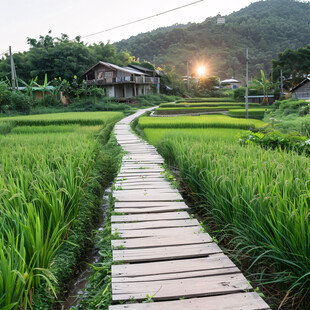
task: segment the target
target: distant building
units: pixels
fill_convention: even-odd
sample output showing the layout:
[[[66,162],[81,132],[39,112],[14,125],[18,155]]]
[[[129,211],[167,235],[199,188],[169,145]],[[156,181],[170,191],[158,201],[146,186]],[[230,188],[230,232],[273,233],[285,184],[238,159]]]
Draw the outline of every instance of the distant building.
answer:
[[[240,81],[233,78],[229,79],[227,79],[220,82],[220,84],[222,88],[235,89],[239,88],[241,86],[241,82]]]
[[[222,16],[219,14],[217,16],[217,24],[225,24],[226,22],[226,18]]]
[[[85,80],[87,85],[93,85],[104,88],[107,97],[124,98],[129,98],[145,94],[152,94],[155,92],[159,92],[160,79],[158,76],[157,72],[143,67],[137,66],[121,67],[114,64],[103,62],[100,61],[82,74],[80,78]]]
[[[299,84],[295,87],[291,89],[292,97],[292,98],[301,99],[305,99],[309,100],[310,98],[310,77],[308,77],[305,79]]]
[[[261,95],[257,95],[253,96],[248,96],[248,102],[251,103],[258,103],[263,104],[265,102],[269,102],[267,103],[271,104],[275,102],[275,98],[274,95],[265,95],[267,96]],[[244,98],[246,98],[245,96]]]

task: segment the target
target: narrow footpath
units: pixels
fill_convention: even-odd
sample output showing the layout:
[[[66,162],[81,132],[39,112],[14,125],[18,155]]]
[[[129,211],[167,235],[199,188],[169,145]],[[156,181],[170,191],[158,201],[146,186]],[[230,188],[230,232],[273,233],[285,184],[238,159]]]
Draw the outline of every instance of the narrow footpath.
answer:
[[[237,309],[249,310],[270,308],[253,289],[247,280],[240,271],[212,240],[209,234],[203,232],[199,223],[196,219],[191,218],[187,211],[188,207],[177,190],[173,188],[164,176],[163,160],[154,147],[137,137],[130,129],[130,122],[148,110],[143,110],[120,121],[115,127],[115,133],[118,142],[127,153],[123,158],[121,169],[117,178],[113,195],[115,199],[115,212],[126,214],[112,216],[112,233],[118,233],[121,238],[112,241],[113,250],[112,283],[112,296],[114,305],[109,306],[109,310],[181,310],[206,310]]]

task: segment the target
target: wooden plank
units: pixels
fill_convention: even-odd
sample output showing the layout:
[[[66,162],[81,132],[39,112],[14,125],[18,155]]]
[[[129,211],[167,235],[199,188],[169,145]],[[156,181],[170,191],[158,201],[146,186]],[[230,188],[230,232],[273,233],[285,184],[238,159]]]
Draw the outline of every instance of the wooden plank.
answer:
[[[130,283],[134,284],[137,282],[161,281],[166,280],[179,280],[191,278],[198,278],[208,276],[227,275],[240,273],[240,271],[237,267],[233,267],[231,268],[224,268],[208,270],[197,271],[193,271],[178,273],[169,273],[158,275],[140,276],[136,277],[112,278],[112,283]]]
[[[115,211],[126,214],[140,214],[151,213],[153,214],[158,213],[175,211],[175,210],[179,211],[180,209],[184,210],[189,209],[185,204],[184,208],[174,207],[173,206],[169,207],[157,207],[139,208],[119,208],[115,210]]]
[[[148,201],[144,202],[142,201],[140,202],[115,202],[115,209],[120,208],[137,208],[142,207],[140,208],[155,207],[169,207],[174,206],[174,207],[182,209],[182,208],[186,208],[188,206],[182,201],[174,201],[170,202],[164,201]]]
[[[120,230],[122,229],[117,230],[117,233],[123,238],[129,238],[148,237],[152,236],[169,235],[180,235],[186,232],[188,233],[197,234],[202,233],[201,231],[201,227],[199,226],[191,226],[187,227],[165,228],[155,229],[151,229],[131,230]]]
[[[152,214],[130,215],[119,215],[111,216],[111,221],[112,223],[121,222],[135,222],[150,221],[165,220],[186,219],[190,219],[189,213],[185,212],[166,212],[168,213],[154,214],[156,215]]]
[[[143,194],[132,194],[128,191],[125,192],[127,193],[123,193],[123,191],[118,191],[113,193],[113,195],[117,201],[129,202],[150,201],[168,201],[166,202],[173,201],[179,201],[183,200],[182,196],[180,194],[174,193],[160,193],[160,195],[156,194],[147,194],[149,193]]]
[[[204,257],[211,254],[222,253],[221,249],[214,243],[207,243],[203,244],[184,245],[176,246],[171,246],[156,248],[127,249],[123,250],[112,250],[113,257],[113,261],[131,262],[129,263],[137,262],[158,261],[163,260],[178,259],[194,257]]]
[[[152,299],[156,300],[173,298],[174,299],[185,297],[205,296],[219,294],[226,294],[230,293],[243,292],[252,288],[249,283],[242,274],[233,274],[231,275],[209,276],[197,278],[193,278],[178,280],[149,281],[143,282],[138,282],[133,285],[130,283],[112,283],[112,296],[113,300],[128,300],[133,298],[137,300],[144,300],[147,295],[152,296]]]
[[[131,183],[120,182],[116,182],[114,185],[117,191],[120,187],[121,188],[124,190],[129,190],[142,189],[140,190],[149,189],[172,189],[176,191],[177,191],[177,189],[173,189],[166,181],[165,183],[161,182],[145,182],[141,184]]]
[[[177,245],[182,245],[199,244],[208,243],[212,242],[212,238],[207,234],[195,234],[197,235],[191,234],[185,234],[178,236],[160,236],[144,238],[136,238],[121,240],[123,239],[112,240],[112,246],[115,248],[121,247],[125,249],[135,249],[142,248],[159,247],[163,247]]]
[[[120,177],[118,176],[116,180],[116,183],[121,182],[129,184],[129,183],[138,184],[142,184],[148,182],[148,183],[152,182],[165,182],[165,179],[163,175],[158,175],[154,176],[154,175],[152,176],[134,176]]]
[[[225,255],[222,253],[218,254],[214,254],[207,257],[199,258],[188,259],[172,260],[157,262],[132,264],[112,265],[111,273],[113,278],[120,277],[133,277],[140,276],[159,275],[173,273],[181,273],[193,271],[197,271],[236,267],[234,263]]]
[[[191,310],[269,310],[270,308],[262,298],[260,298],[258,294],[254,292],[250,292],[246,293],[237,293],[226,295],[205,297],[188,299],[171,301],[158,302],[150,303],[114,305],[109,307],[109,310],[178,310],[182,309]]]
[[[190,219],[186,220],[171,220],[153,221],[149,221],[134,223],[112,223],[111,227],[113,232],[117,230],[131,230],[148,229],[152,228],[153,229],[162,228],[183,227],[192,226],[196,226],[200,227],[199,222],[195,219]]]

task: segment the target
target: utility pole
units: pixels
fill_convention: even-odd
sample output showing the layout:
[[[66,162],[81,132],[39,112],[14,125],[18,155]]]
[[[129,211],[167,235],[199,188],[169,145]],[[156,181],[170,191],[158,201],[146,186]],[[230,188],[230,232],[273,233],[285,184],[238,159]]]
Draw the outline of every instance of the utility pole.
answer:
[[[189,76],[189,61],[187,61],[187,87],[188,93],[190,91],[190,87]]]
[[[282,98],[284,94],[283,89],[283,72],[282,68],[280,72],[281,74],[281,98]]]
[[[12,89],[14,93],[16,90],[16,73],[15,68],[14,61],[11,49],[11,46],[9,46],[10,61],[11,65],[11,73],[12,85]]]
[[[248,67],[249,63],[248,54],[248,47],[246,50],[246,88],[245,99],[246,113],[246,117],[248,120],[248,78],[249,80],[248,73]]]

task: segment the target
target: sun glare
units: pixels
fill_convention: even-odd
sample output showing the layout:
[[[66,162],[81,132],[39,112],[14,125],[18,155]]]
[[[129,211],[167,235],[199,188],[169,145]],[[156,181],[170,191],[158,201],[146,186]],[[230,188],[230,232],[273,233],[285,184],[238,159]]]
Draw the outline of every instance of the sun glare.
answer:
[[[204,75],[205,75],[206,71],[205,67],[201,66],[199,66],[197,70],[197,72],[200,77]]]

